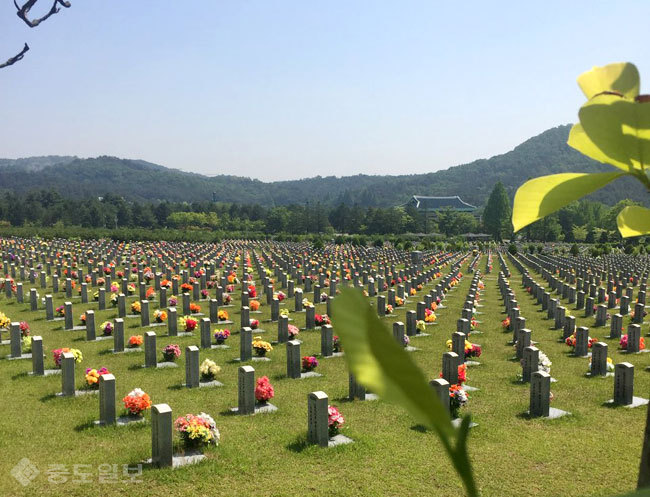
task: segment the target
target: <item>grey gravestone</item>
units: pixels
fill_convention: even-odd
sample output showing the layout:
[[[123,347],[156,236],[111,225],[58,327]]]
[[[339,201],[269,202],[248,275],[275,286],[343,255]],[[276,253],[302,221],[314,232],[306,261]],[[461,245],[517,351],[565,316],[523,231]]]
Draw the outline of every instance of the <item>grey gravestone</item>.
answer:
[[[75,359],[73,354],[68,352],[64,352],[61,358],[62,390],[61,395],[66,396],[75,396]]]
[[[73,318],[75,317],[73,316],[72,303],[70,302],[65,302],[64,305],[64,310],[65,314],[64,319],[64,329],[67,330],[72,330],[74,327]]]
[[[250,327],[250,309],[246,306],[242,306],[241,308],[240,323],[240,327],[243,328]]]
[[[327,447],[329,443],[328,418],[328,396],[322,391],[313,392],[308,395],[308,433],[307,437],[308,443],[323,447]]]
[[[46,320],[50,321],[54,319],[54,313],[53,300],[52,295],[46,295],[45,298],[46,316]]]
[[[168,310],[168,336],[178,336],[178,322],[177,311],[175,307],[169,307]]]
[[[578,327],[576,331],[576,344],[574,348],[574,356],[579,357],[588,357],[588,349],[589,329],[586,327]]]
[[[209,318],[202,318],[200,324],[200,332],[201,348],[208,349],[212,348],[211,324]]]
[[[450,383],[440,377],[439,379],[435,379],[429,382],[430,386],[433,388],[436,395],[445,409],[449,414],[450,410],[450,398],[449,391]]]
[[[252,329],[249,327],[243,327],[240,332],[240,361],[244,362],[252,359]]]
[[[114,321],[114,325],[113,334],[114,342],[113,351],[116,353],[124,351],[124,320],[121,318],[116,318]]]
[[[418,332],[416,324],[416,312],[412,310],[406,311],[406,326],[407,324],[406,331],[408,336],[415,336]]]
[[[93,341],[96,339],[95,320],[94,310],[89,310],[85,312],[86,316],[86,341]]]
[[[154,368],[157,367],[156,335],[155,332],[150,331],[145,333],[144,339],[145,351],[145,367],[150,367]]]
[[[614,403],[621,405],[629,405],[633,403],[634,368],[632,364],[626,362],[615,364],[614,393]]]
[[[301,363],[300,348],[301,342],[297,340],[292,340],[287,342],[286,349],[287,373],[287,377],[294,379],[301,378]]]
[[[622,328],[623,324],[623,316],[620,314],[614,314],[612,317],[610,327],[610,334],[608,338],[612,338],[612,339],[621,337]]]
[[[315,306],[311,305],[306,308],[306,329],[311,329],[315,328]]]
[[[627,349],[627,353],[636,353],[640,351],[640,340],[641,326],[637,324],[630,324],[628,327],[628,332]]]
[[[99,422],[103,425],[111,425],[116,423],[116,409],[115,405],[116,399],[116,384],[114,374],[105,374],[99,376]]]
[[[45,374],[44,366],[43,345],[42,336],[33,336],[31,341],[32,353],[32,358],[33,374],[41,376]]]
[[[255,370],[250,366],[241,366],[238,370],[238,404],[237,413],[243,415],[254,414],[255,410]]]
[[[288,338],[288,322],[289,320],[287,316],[279,316],[278,321],[278,343],[283,343],[287,342]]]
[[[325,325],[321,327],[321,356],[326,357],[332,356],[333,352],[333,329],[331,325]]]
[[[148,327],[150,324],[149,304],[148,300],[144,299],[146,300],[141,300],[141,327]]]
[[[444,352],[443,355],[443,361],[442,368],[443,378],[451,384],[454,385],[458,383],[458,373],[459,359],[457,354],[453,352]]]
[[[522,359],[525,349],[531,345],[531,331],[525,328],[520,330],[517,343],[516,351],[516,355],[517,359]]]
[[[607,367],[608,345],[603,342],[595,342],[592,347],[591,370],[591,376],[607,376]]]
[[[197,346],[192,345],[186,347],[186,381],[185,386],[188,388],[198,388],[200,383],[199,370],[199,350]]]
[[[539,370],[539,349],[532,346],[528,346],[523,349],[522,377],[522,382],[530,382],[533,373]]]
[[[541,371],[536,371],[531,374],[530,402],[529,413],[531,417],[548,417],[550,410],[550,382],[551,378],[549,374]]]
[[[452,333],[452,350],[458,357],[458,364],[463,364],[465,361],[465,343],[466,335],[463,333],[457,332]]]
[[[152,465],[156,467],[171,467],[173,464],[173,428],[172,409],[166,404],[158,404],[153,406],[151,412],[152,434]]]

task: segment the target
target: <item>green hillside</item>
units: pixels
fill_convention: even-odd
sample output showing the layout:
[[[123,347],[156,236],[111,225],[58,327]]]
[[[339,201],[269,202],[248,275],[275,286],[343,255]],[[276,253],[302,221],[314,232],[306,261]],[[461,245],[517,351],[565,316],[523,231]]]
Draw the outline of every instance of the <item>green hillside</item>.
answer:
[[[590,160],[566,145],[570,124],[550,129],[526,141],[507,153],[440,171],[416,175],[382,176],[361,175],[337,178],[332,176],[266,183],[248,178],[222,175],[212,177],[171,169],[144,161],[123,159],[105,156],[87,159],[54,156],[19,159],[0,159],[0,188],[17,192],[54,188],[65,196],[101,196],[108,192],[120,195],[130,200],[206,201],[212,199],[212,193],[216,192],[218,200],[229,202],[251,202],[268,206],[319,201],[332,206],[343,201],[349,204],[358,203],[364,206],[391,206],[406,202],[411,195],[458,195],[471,204],[482,206],[496,181],[501,181],[512,197],[517,187],[529,178],[551,173],[607,170],[611,167]],[[625,197],[647,203],[647,194],[637,182],[629,178],[619,181],[592,195],[590,199],[612,204]]]

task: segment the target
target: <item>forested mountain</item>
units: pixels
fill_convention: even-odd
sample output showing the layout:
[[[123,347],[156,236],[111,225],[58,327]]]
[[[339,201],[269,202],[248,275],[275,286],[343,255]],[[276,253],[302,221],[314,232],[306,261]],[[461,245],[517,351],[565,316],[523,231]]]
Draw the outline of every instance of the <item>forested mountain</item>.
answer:
[[[590,172],[611,170],[610,166],[594,162],[566,145],[570,124],[550,129],[526,141],[507,153],[440,171],[416,175],[382,176],[361,175],[338,178],[332,176],[266,183],[248,178],[222,175],[212,177],[171,169],[144,161],[123,159],[105,156],[87,159],[55,156],[26,158],[14,160],[0,158],[0,189],[21,192],[37,189],[56,189],[64,196],[101,196],[108,192],[136,201],[210,201],[215,191],[219,201],[246,203],[250,202],[268,206],[321,201],[329,206],[343,203],[385,207],[405,203],[413,194],[446,196],[458,195],[467,202],[479,206],[483,206],[494,184],[501,180],[511,198],[519,185],[531,177],[562,172]],[[648,196],[639,183],[631,178],[617,181],[589,198],[612,205],[624,197],[648,204]],[[282,167],[270,163],[267,167]]]

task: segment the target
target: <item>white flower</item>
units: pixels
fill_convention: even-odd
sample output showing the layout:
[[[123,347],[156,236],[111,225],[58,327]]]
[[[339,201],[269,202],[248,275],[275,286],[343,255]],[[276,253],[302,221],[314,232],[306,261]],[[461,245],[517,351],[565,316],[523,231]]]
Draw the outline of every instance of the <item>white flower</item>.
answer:
[[[128,396],[139,397],[143,396],[145,393],[142,389],[138,388],[135,388],[135,389],[131,391],[128,395]]]
[[[538,363],[539,369],[540,370],[549,374],[550,374],[552,362],[549,359],[541,350],[539,353]]]

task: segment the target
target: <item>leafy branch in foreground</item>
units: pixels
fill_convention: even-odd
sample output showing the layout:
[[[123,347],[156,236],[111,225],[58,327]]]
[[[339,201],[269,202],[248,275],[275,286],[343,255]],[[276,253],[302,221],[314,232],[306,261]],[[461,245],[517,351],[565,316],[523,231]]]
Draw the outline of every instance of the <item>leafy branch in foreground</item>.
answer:
[[[467,450],[467,440],[470,423],[470,416],[464,417],[459,428],[454,428],[449,415],[429,385],[423,373],[396,342],[359,290],[349,288],[343,290],[333,304],[332,320],[345,348],[345,358],[350,370],[360,383],[373,391],[383,399],[403,406],[420,423],[435,430],[461,479],[469,497],[474,497],[478,495]]]
[[[601,67],[596,67],[579,76],[578,83],[588,100],[579,110],[579,123],[572,127],[567,144],[591,158],[616,167],[619,171],[600,173],[567,173],[544,176],[530,180],[520,187],[515,195],[512,220],[515,231],[519,231],[526,226],[556,211],[572,202],[601,188],[619,177],[632,175],[650,191],[650,180],[647,171],[650,166],[650,95],[639,95],[640,81],[637,67],[630,63],[616,63]],[[637,206],[626,206],[617,217],[618,228],[623,237],[629,237],[650,234],[650,209]]]

